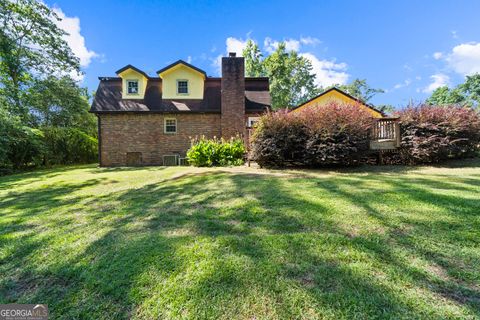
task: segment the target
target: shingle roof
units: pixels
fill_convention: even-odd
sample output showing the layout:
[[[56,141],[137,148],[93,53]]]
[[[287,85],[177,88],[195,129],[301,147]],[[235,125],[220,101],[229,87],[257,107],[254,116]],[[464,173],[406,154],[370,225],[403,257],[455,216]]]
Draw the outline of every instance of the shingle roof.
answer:
[[[122,78],[100,78],[100,83],[95,96],[90,112],[97,113],[147,112],[154,113],[221,113],[221,78],[208,78],[205,80],[204,93],[204,98],[200,100],[188,99],[162,99],[161,90],[162,79],[158,78],[149,78],[147,84],[144,99],[122,99]],[[270,108],[270,99],[268,78],[246,78],[245,83],[245,112],[263,112]]]
[[[198,72],[203,74],[206,78],[206,72],[182,60],[177,60],[177,61],[157,71],[157,74],[159,74],[179,64],[182,64]]]
[[[130,64],[116,71],[116,73],[117,75],[121,73],[126,70],[131,69],[141,74],[147,78],[149,78],[149,76],[143,71],[137,68]]]

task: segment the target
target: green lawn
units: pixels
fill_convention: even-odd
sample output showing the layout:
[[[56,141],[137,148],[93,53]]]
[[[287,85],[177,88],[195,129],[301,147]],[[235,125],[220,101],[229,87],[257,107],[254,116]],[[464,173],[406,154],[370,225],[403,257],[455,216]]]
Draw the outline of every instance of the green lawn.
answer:
[[[39,171],[0,178],[0,302],[48,303],[52,319],[119,319],[123,318],[148,319],[401,319],[421,318],[456,319],[480,318],[480,160],[450,163],[447,167],[369,167],[338,171],[272,171],[248,168],[204,169],[177,167],[118,168],[114,169],[80,166]]]

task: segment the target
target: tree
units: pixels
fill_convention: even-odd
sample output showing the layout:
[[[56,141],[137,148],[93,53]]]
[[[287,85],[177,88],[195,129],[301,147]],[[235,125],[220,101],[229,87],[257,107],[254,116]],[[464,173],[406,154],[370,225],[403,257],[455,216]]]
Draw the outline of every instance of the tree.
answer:
[[[349,84],[343,85],[335,85],[340,89],[346,92],[356,98],[366,102],[370,101],[374,96],[380,93],[386,92],[382,89],[377,89],[373,88],[367,83],[366,79],[359,79],[357,78]]]
[[[272,108],[275,109],[292,107],[302,103],[320,93],[315,84],[315,74],[312,73],[312,66],[309,60],[300,56],[294,51],[287,51],[284,43],[280,43],[275,51],[265,58],[256,43],[249,39],[243,53],[245,58],[246,72],[246,76],[256,77],[261,76],[268,76],[270,80],[270,91],[272,99]]]
[[[2,85],[2,94],[7,97],[12,111],[25,118],[27,114],[26,106],[22,105],[24,88],[31,80],[39,75],[52,74],[64,74],[74,71],[79,71],[79,60],[74,55],[63,37],[67,33],[55,24],[61,19],[46,5],[35,0],[0,0],[0,81]]]
[[[466,95],[470,105],[476,107],[480,106],[480,74],[478,73],[466,77],[466,81],[462,84],[459,87],[462,92]]]
[[[265,68],[262,61],[263,55],[258,46],[253,40],[249,39],[243,52],[243,56],[245,57],[245,75],[248,77],[259,77],[266,76]]]
[[[44,79],[36,79],[33,84],[29,89],[28,98],[28,103],[31,109],[33,116],[33,122],[34,126],[43,127],[47,126],[62,127],[71,127],[78,128],[93,136],[96,136],[96,126],[95,117],[88,113],[90,107],[89,102],[89,96],[86,88],[80,88],[70,77],[66,76],[59,78],[51,76]]]
[[[433,91],[432,95],[426,100],[426,103],[432,105],[458,105],[467,103],[467,99],[463,92],[458,88],[451,89],[447,86],[442,86]]]
[[[473,107],[478,107],[480,104],[480,74],[477,73],[470,76],[466,76],[465,83],[460,84],[453,88],[449,88],[448,86],[443,86],[436,89],[432,94],[426,101],[427,104],[434,105],[457,105]]]

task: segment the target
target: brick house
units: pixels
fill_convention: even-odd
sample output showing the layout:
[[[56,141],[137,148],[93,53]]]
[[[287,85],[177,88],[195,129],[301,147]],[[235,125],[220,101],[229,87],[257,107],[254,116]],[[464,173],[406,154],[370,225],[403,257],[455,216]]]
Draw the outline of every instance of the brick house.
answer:
[[[180,60],[158,71],[158,77],[150,77],[144,72],[130,65],[117,71],[118,77],[100,77],[100,82],[90,111],[98,116],[99,160],[101,166],[149,165],[163,165],[176,163],[183,157],[190,146],[192,138],[201,136],[229,138],[238,135],[245,136],[247,128],[263,113],[270,109],[270,98],[268,78],[249,78],[244,76],[244,57],[237,57],[231,52],[228,57],[222,57],[222,77],[208,77],[204,71],[186,62]]]

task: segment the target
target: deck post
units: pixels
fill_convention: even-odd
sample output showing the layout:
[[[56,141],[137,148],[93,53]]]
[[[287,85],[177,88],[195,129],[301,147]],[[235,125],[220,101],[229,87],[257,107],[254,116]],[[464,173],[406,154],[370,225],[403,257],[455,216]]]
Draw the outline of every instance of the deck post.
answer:
[[[399,148],[401,143],[401,138],[400,127],[400,123],[397,121],[396,120],[394,128],[395,132],[396,143],[396,147]]]

